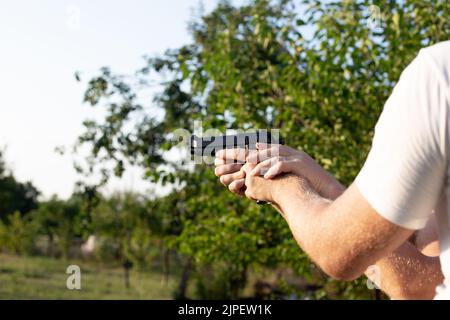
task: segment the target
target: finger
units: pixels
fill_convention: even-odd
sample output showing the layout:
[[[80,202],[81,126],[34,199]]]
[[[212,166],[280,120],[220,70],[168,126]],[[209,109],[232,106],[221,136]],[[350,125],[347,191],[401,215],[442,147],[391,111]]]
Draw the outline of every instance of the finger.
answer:
[[[229,186],[234,180],[241,179],[245,177],[245,173],[241,170],[240,171],[230,174],[228,174],[220,176],[220,182],[226,186]]]
[[[214,165],[217,166],[218,166],[226,164],[233,164],[237,163],[242,165],[246,162],[245,161],[229,159],[224,159],[226,160],[219,158],[215,158],[214,161]]]
[[[229,159],[233,161],[230,162],[236,161],[245,162],[248,151],[248,150],[241,148],[237,148],[235,149],[223,149],[216,152],[216,158],[217,158],[228,161],[228,162],[225,163],[230,163]]]
[[[276,144],[272,144],[261,142],[257,142],[256,145],[256,149],[261,150],[268,149],[272,147],[278,145]]]
[[[245,191],[244,189],[245,183],[245,179],[243,178],[241,179],[237,179],[230,183],[228,187],[231,192],[241,195],[243,195]]]
[[[222,175],[236,172],[240,170],[244,164],[240,163],[228,163],[230,164],[226,164],[216,165],[215,170],[215,175],[218,176]]]
[[[234,173],[240,170],[243,165],[238,163],[234,163],[232,164],[228,164],[220,165],[215,168],[215,175],[219,177],[223,175],[228,174]]]
[[[268,170],[280,160],[278,157],[272,157],[274,158],[267,159],[261,162],[255,166],[249,174],[249,175],[254,176],[264,175]]]
[[[226,160],[219,158],[216,157],[214,160],[214,164],[215,166],[219,166],[225,164],[226,164]]]
[[[272,152],[272,156],[280,155],[281,156],[290,156],[295,154],[299,152],[299,150],[294,149],[288,146],[280,144],[271,144],[259,142],[257,143],[256,144],[256,149],[261,151],[263,150],[272,149],[271,154]],[[277,150],[279,154],[274,153],[273,150]]]
[[[255,184],[255,182],[257,182],[256,177],[251,177],[247,175],[245,179],[245,188],[244,193],[246,197],[250,199],[255,200],[257,199],[258,193],[256,189],[254,189],[258,187]]]
[[[247,186],[243,192],[246,197],[252,200],[255,200],[253,192],[251,188],[248,187]]]
[[[280,154],[280,145],[276,145],[270,148],[261,150],[257,152],[253,153],[248,156],[246,160],[251,163],[256,163],[264,161],[275,156],[279,156]]]
[[[256,165],[257,161],[251,159],[257,159],[258,157],[258,155],[257,155],[259,151],[257,150],[249,150],[247,154],[246,161],[246,163],[255,163]]]
[[[264,178],[269,179],[273,178],[282,173],[291,172],[292,172],[292,164],[294,163],[287,161],[279,161],[268,169],[266,173],[264,174]]]

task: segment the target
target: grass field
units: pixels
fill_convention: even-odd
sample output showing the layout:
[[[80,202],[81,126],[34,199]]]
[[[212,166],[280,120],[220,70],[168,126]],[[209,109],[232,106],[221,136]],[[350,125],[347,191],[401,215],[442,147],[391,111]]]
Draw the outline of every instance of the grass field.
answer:
[[[69,261],[40,257],[23,257],[0,254],[0,299],[170,299],[178,278],[170,277],[167,285],[163,280],[163,275],[156,267],[154,271],[139,271],[132,269],[130,275],[130,289],[126,288],[124,282],[123,269],[119,267],[107,267],[92,263],[80,261]],[[75,264],[81,268],[81,290],[70,290],[66,288],[66,282],[68,275],[65,273],[67,266]]]

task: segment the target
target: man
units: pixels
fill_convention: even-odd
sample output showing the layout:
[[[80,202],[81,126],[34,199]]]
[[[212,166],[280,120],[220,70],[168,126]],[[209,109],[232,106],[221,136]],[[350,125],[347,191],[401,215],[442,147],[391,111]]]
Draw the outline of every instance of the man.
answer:
[[[324,272],[337,279],[352,280],[363,274],[368,267],[376,263],[380,268],[383,289],[394,298],[425,298],[450,299],[450,230],[448,205],[449,185],[448,181],[450,136],[449,116],[450,102],[450,40],[422,50],[411,64],[405,69],[385,106],[376,126],[373,144],[365,164],[353,183],[348,188],[344,187],[305,153],[288,147],[269,145],[257,145],[259,151],[246,155],[246,165],[228,163],[230,159],[236,159],[240,153],[236,150],[224,150],[216,154],[216,174],[233,193],[244,194],[251,199],[270,202],[285,218],[298,244]],[[433,216],[436,221],[440,250],[439,259],[425,255],[410,240],[415,231],[423,229]]]

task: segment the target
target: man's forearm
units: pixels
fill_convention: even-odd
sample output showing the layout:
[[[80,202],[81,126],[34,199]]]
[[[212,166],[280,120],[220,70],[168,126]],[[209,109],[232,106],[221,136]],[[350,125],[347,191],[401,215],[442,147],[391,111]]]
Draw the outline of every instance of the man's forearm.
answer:
[[[326,273],[337,279],[350,280],[362,275],[368,266],[373,264],[401,245],[412,232],[390,223],[380,216],[366,203],[361,204],[359,190],[353,185],[343,194],[334,201],[326,199],[318,194],[309,184],[305,178],[289,175],[274,180],[274,201],[276,205],[282,212],[298,244]]]
[[[437,238],[437,226],[434,217],[431,217],[425,228],[418,231],[412,237],[396,250],[376,263],[377,270],[380,274],[372,279],[373,275],[366,272],[366,275],[375,282],[379,280],[378,284],[384,292],[394,299],[430,299],[434,297],[436,286],[442,282],[443,278],[439,258],[439,244]]]
[[[394,299],[432,299],[435,295],[435,289],[443,280],[440,263],[438,257],[429,257],[424,255],[411,243],[407,241],[397,249],[376,263],[378,267],[380,274],[376,275],[370,274],[366,275],[375,282],[379,281],[381,289]]]
[[[319,230],[321,218],[330,201],[320,196],[309,184],[307,180],[293,175],[283,176],[279,181],[274,196],[275,201],[274,205],[278,211],[280,211],[288,224],[295,239],[299,245],[322,269],[326,269],[326,263],[322,263],[322,257],[329,254],[322,255],[318,252],[322,251],[318,247],[320,244],[327,245],[323,238],[326,234],[327,230]],[[327,252],[332,250],[326,249]]]

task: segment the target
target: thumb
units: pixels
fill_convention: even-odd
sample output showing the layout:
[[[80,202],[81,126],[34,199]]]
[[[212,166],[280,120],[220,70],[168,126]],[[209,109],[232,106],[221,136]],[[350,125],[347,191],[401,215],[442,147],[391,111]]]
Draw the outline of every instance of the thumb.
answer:
[[[256,145],[256,149],[260,150],[264,150],[270,148],[272,145],[268,143],[261,142],[257,142]]]
[[[246,164],[242,166],[241,170],[245,172],[246,174],[246,175],[250,173],[256,165],[257,164],[247,162]]]

